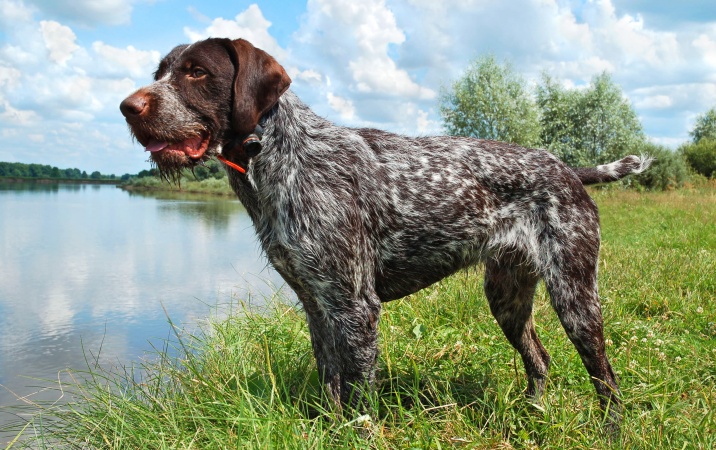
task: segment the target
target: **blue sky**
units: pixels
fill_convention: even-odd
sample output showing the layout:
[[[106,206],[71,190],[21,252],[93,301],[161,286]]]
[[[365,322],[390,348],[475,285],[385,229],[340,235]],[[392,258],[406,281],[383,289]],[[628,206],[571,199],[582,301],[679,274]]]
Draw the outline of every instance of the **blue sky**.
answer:
[[[711,0],[674,1],[636,0],[450,0],[446,1],[422,0],[197,1],[147,0],[0,0],[0,161],[33,162],[114,174],[135,173],[150,166],[142,148],[133,143],[117,107],[124,97],[148,82],[158,62],[173,46],[211,36],[246,38],[276,57],[293,77],[292,89],[318,113],[344,125],[377,127],[410,135],[441,134],[438,95],[475,57],[489,52],[510,62],[532,84],[546,71],[568,86],[584,86],[595,75],[608,70],[634,106],[650,139],[673,148],[687,140],[696,116],[716,105],[716,4]]]

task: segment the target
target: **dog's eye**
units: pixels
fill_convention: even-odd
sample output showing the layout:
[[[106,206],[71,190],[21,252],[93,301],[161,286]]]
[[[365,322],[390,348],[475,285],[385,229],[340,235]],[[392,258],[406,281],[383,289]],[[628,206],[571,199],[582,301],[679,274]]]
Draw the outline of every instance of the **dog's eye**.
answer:
[[[195,79],[201,78],[207,75],[208,74],[203,68],[199,67],[196,67],[191,70],[190,75],[193,78],[197,78]]]

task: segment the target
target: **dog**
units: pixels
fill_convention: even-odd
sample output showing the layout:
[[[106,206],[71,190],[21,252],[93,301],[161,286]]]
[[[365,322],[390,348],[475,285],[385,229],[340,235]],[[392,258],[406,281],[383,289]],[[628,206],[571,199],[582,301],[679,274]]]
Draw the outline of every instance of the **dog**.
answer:
[[[613,181],[646,170],[651,159],[633,156],[595,168],[570,168],[548,152],[495,141],[448,136],[410,138],[375,129],[341,127],[313,113],[290,89],[291,78],[275,59],[246,41],[214,38],[176,47],[161,61],[151,84],[128,96],[119,106],[135,139],[151,153],[151,159],[166,179],[176,178],[181,170],[217,157],[226,164],[230,185],[248,212],[269,262],[296,293],[305,311],[320,378],[331,399],[340,407],[359,408],[373,385],[378,354],[378,324],[382,303],[412,294],[464,268],[485,263],[484,289],[492,313],[506,336],[522,357],[528,379],[526,394],[538,400],[544,389],[550,357],[537,336],[532,316],[533,298],[537,282],[543,280],[564,330],[577,349],[611,423],[618,428],[621,414],[620,390],[605,351],[602,314],[597,289],[597,268],[600,240],[598,209],[583,185]]]

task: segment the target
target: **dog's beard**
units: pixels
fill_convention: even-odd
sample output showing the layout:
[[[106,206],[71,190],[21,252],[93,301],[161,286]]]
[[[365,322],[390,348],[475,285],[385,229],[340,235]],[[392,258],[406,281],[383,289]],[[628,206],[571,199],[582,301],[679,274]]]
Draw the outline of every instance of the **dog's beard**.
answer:
[[[180,185],[184,169],[191,169],[198,163],[181,152],[170,151],[162,152],[152,153],[149,162],[158,170],[160,178],[167,180],[170,183]]]

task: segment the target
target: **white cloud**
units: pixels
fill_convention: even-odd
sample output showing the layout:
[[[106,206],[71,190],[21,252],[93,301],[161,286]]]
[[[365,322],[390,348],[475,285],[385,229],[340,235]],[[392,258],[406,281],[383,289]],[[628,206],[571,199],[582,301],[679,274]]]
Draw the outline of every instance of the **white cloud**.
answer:
[[[94,52],[94,57],[93,61],[95,64],[100,63],[105,70],[111,74],[136,78],[145,78],[155,70],[160,60],[160,53],[157,51],[145,51],[136,49],[134,46],[130,45],[123,49],[111,46],[106,44],[101,41],[97,41],[92,44],[92,48]]]
[[[13,107],[7,102],[5,102],[0,107],[0,120],[9,124],[14,125],[26,126],[34,123],[39,120],[39,116],[32,110],[20,110]]]
[[[308,82],[314,84],[323,82],[323,77],[320,73],[315,70],[311,69],[304,70],[302,71],[294,67],[289,68],[291,69],[287,69],[289,75],[293,81],[300,80]]]
[[[430,119],[429,112],[422,110],[417,111],[416,125],[416,129],[418,133],[422,135],[431,134],[437,134],[442,127],[438,121]]]
[[[633,100],[637,108],[657,109],[670,108],[674,110],[688,111],[694,114],[705,111],[711,107],[716,101],[716,83],[693,83],[667,84],[634,89],[628,93]]]
[[[183,28],[185,35],[193,42],[212,37],[224,37],[234,39],[242,38],[247,40],[257,47],[265,51],[280,61],[284,60],[286,55],[286,51],[280,47],[275,38],[270,34],[268,30],[271,24],[263,15],[258,5],[252,4],[246,10],[235,16],[233,20],[218,18],[214,19],[206,29],[201,31],[196,31],[188,27]]]
[[[639,108],[650,109],[662,109],[667,108],[673,105],[673,101],[671,97],[667,95],[656,95],[652,96],[649,96],[636,102],[635,106]]]
[[[398,27],[394,14],[387,6],[384,0],[368,0],[361,2],[345,0],[309,0],[308,5],[309,20],[303,24],[297,38],[309,45],[315,45],[328,48],[314,50],[321,51],[332,59],[333,69],[339,71],[347,71],[350,77],[348,81],[353,90],[361,93],[434,99],[436,95],[432,89],[420,85],[413,80],[407,71],[399,67],[389,54],[390,46],[398,46],[404,43],[406,38],[402,30]],[[345,78],[344,74],[338,73],[336,78]]]
[[[11,67],[0,66],[0,90],[6,88],[10,88],[14,87],[18,85],[20,81],[21,73],[18,69]]]
[[[341,118],[349,121],[353,119],[355,114],[355,108],[352,101],[339,96],[333,95],[335,94],[329,92],[327,95],[327,100],[329,104],[332,109],[340,114]]]
[[[43,39],[49,54],[50,59],[54,62],[61,65],[65,65],[72,55],[79,47],[75,42],[76,37],[73,31],[68,27],[54,21],[40,21],[40,28]]]
[[[705,63],[714,68],[716,68],[716,41],[711,39],[708,35],[704,34],[700,34],[693,42],[693,46],[701,53],[702,59]]]
[[[21,1],[7,0],[3,0],[0,4],[0,23],[7,25],[20,22],[26,22],[32,19],[32,10]]]

